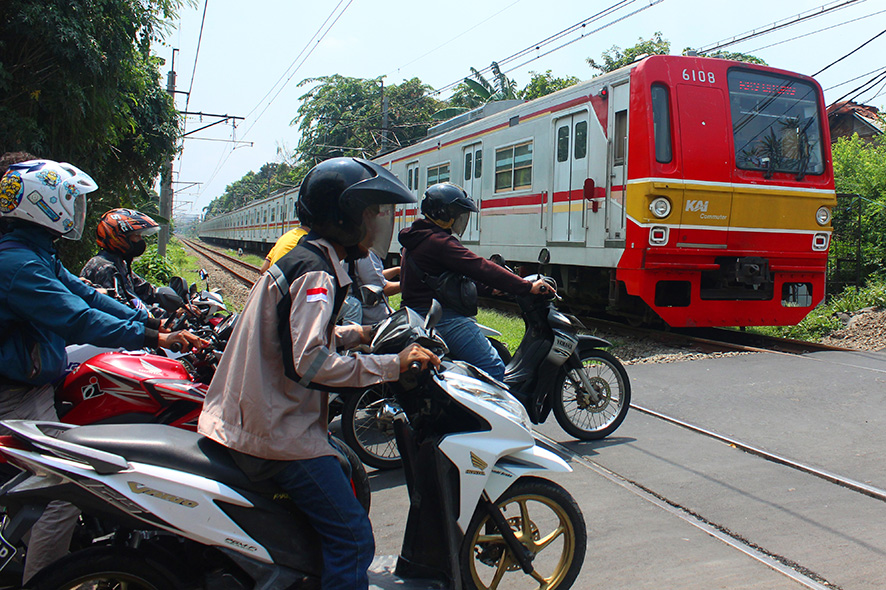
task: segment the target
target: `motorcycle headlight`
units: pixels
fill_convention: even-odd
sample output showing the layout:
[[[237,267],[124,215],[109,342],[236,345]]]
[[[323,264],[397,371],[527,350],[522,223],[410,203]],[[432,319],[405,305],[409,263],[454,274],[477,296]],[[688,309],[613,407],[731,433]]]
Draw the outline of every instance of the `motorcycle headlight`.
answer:
[[[502,415],[524,427],[527,431],[532,432],[532,424],[527,412],[521,403],[508,392],[492,385],[475,379],[448,372],[446,376],[446,384],[463,394],[471,397],[476,401],[486,406],[495,413]]]

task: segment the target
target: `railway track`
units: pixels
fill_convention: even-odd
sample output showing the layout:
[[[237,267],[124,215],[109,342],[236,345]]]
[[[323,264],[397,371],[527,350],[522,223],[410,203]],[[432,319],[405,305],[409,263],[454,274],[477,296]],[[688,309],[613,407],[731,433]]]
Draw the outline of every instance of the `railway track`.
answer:
[[[259,268],[242,260],[196,242],[183,238],[179,238],[183,244],[206,257],[219,266],[247,287],[251,288],[259,276]]]

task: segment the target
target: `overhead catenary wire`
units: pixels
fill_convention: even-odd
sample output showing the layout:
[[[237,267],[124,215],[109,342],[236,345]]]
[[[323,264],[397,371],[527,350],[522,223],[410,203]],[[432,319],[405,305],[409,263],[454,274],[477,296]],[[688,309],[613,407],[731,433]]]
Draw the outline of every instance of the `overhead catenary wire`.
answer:
[[[750,50],[746,53],[754,54],[760,51],[783,44],[836,28],[875,16],[886,12],[886,9],[848,20],[799,35]]]
[[[699,54],[709,54],[733,45],[803,22],[846,7],[852,4],[864,2],[867,0],[837,0],[814,9],[809,10],[740,34],[696,49]]]
[[[883,30],[867,41],[866,41],[853,50],[824,67],[812,75],[814,77],[828,69],[834,65],[847,58],[852,55],[884,34],[886,34],[886,30]]]

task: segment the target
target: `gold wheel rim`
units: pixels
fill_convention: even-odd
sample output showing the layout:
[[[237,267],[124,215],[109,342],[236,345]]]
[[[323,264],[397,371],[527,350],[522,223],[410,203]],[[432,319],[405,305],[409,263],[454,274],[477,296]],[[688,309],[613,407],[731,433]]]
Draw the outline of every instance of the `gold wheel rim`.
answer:
[[[546,549],[556,547],[556,541],[563,538],[559,557],[551,571],[534,571],[529,575],[537,581],[539,590],[554,590],[565,578],[575,555],[576,533],[565,509],[552,499],[534,494],[523,494],[498,504],[514,530],[517,538],[536,557]],[[502,536],[497,533],[483,533],[487,528],[494,530],[487,515],[476,529],[471,540],[470,575],[476,587],[483,590],[493,590],[511,588],[508,584],[502,585],[507,573],[516,573],[521,576],[525,576],[518,562],[507,548]],[[544,505],[557,520],[556,526],[543,525],[541,529],[530,513],[530,503]],[[491,567],[494,562],[495,571],[490,582],[483,581],[477,568],[479,562]],[[532,506],[533,513],[541,510],[542,506]],[[517,516],[508,516],[516,508]],[[535,559],[533,565],[539,562]]]

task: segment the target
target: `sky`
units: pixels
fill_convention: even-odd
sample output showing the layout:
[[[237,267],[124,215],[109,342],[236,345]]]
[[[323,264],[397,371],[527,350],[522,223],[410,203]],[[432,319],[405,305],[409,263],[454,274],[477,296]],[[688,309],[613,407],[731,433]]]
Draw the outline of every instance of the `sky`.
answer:
[[[291,155],[298,143],[297,126],[291,124],[309,86],[298,86],[303,80],[336,74],[367,79],[383,76],[388,85],[416,77],[437,90],[469,76],[471,67],[481,69],[528,49],[527,55],[501,66],[523,88],[533,72],[590,79],[595,72],[585,63],[588,56],[600,62],[601,54],[614,46],[624,49],[659,32],[671,43],[671,53],[680,54],[685,47],[702,48],[754,31],[771,29],[773,24],[795,20],[796,15],[822,13],[817,17],[729,46],[724,51],[750,53],[781,69],[812,75],[886,30],[886,2],[879,0],[759,0],[622,0],[619,8],[550,44],[538,46],[545,40],[618,4],[620,0],[450,0],[434,4],[412,0],[288,0],[273,2],[266,0],[192,0],[194,6],[185,6],[155,53],[166,60],[163,75],[172,67],[173,49],[177,91],[175,104],[180,111],[241,117],[233,126],[230,121],[198,129],[222,120],[218,117],[188,115],[181,153],[174,162],[175,214],[198,214],[231,183],[268,162],[282,162],[280,151]],[[886,64],[886,33],[816,76],[830,104],[877,74]],[[882,81],[855,100],[883,108],[886,103],[886,88]]]

